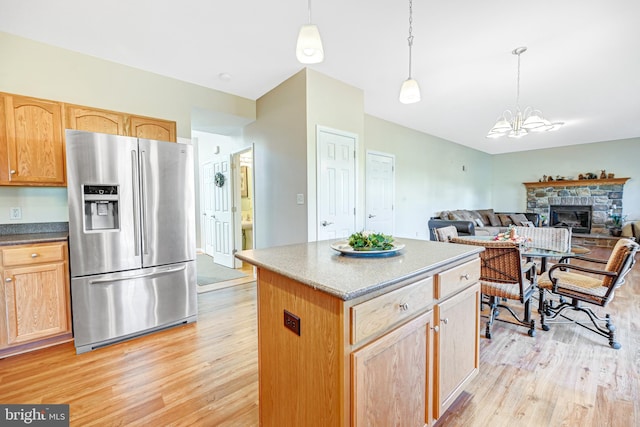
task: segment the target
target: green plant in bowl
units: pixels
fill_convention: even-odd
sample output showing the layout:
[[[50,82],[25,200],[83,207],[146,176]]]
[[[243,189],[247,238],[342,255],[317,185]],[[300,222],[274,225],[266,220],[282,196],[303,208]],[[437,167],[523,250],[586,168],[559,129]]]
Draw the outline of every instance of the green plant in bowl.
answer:
[[[390,250],[394,248],[393,242],[394,240],[392,236],[368,231],[363,231],[352,234],[349,238],[348,243],[355,251],[371,251]]]

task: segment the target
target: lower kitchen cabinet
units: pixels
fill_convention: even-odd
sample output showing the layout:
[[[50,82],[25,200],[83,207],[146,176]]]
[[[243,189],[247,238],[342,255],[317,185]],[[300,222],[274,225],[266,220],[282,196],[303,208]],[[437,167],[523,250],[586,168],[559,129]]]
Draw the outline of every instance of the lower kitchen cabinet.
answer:
[[[378,425],[391,426],[423,426],[429,423],[430,417],[431,376],[432,333],[432,311],[429,311],[352,354],[353,425],[365,427]]]
[[[54,242],[7,246],[0,246],[2,257],[1,269],[3,282],[0,292],[0,357],[23,352],[72,340],[67,246],[67,242]]]
[[[480,320],[479,316],[480,298],[480,285],[476,284],[437,304],[434,310],[434,318],[437,325],[434,342],[435,351],[434,364],[434,406],[433,410],[434,418],[438,419],[449,407],[462,392],[470,380],[478,373],[479,361]]]

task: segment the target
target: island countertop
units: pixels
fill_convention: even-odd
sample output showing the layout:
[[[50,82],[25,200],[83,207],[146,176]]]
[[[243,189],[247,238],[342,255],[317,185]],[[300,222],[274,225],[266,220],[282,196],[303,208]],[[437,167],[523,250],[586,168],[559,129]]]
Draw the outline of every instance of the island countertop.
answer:
[[[340,240],[329,240],[241,251],[234,255],[239,259],[261,268],[267,269],[337,297],[346,301],[389,286],[411,277],[431,271],[481,252],[481,247],[421,240],[398,238],[397,243],[406,246],[392,256],[374,257],[370,256],[362,257],[344,255],[330,247]]]

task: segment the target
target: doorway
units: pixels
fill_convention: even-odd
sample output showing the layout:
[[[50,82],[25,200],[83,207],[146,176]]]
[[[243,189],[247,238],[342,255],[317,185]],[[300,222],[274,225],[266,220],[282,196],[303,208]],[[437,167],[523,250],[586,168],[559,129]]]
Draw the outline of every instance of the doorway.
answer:
[[[204,135],[200,134],[193,140],[198,146],[198,176],[199,190],[198,207],[200,218],[199,254],[197,259],[198,269],[198,293],[255,280],[252,267],[235,258],[235,252],[253,246],[254,227],[253,202],[254,189],[253,168],[253,147],[247,147],[237,138],[214,134]]]

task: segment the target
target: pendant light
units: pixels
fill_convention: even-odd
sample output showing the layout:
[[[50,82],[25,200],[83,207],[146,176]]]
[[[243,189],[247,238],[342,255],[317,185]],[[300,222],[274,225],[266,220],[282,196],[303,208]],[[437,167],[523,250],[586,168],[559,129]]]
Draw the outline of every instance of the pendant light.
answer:
[[[299,62],[305,64],[313,64],[322,62],[324,58],[324,54],[323,50],[322,41],[320,37],[319,31],[316,25],[311,24],[311,0],[308,0],[308,19],[309,23],[301,27],[298,36],[296,48],[296,55]]]
[[[512,54],[518,56],[517,81],[517,93],[515,110],[513,111],[506,109],[494,125],[490,130],[486,137],[489,138],[497,138],[506,135],[512,138],[519,138],[526,135],[530,132],[541,132],[557,130],[565,123],[561,122],[551,122],[545,118],[540,110],[527,107],[523,110],[520,109],[519,101],[520,87],[520,55],[527,51],[527,47],[518,47],[513,50]]]
[[[408,104],[417,102],[421,100],[420,88],[416,80],[411,77],[412,65],[412,47],[413,43],[412,26],[412,0],[409,0],[409,35],[408,39],[409,53],[409,74],[408,79],[404,81],[401,87],[399,98],[400,102],[404,104]]]

